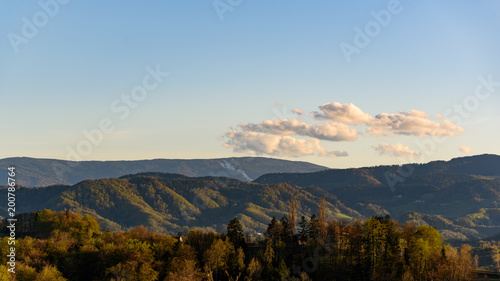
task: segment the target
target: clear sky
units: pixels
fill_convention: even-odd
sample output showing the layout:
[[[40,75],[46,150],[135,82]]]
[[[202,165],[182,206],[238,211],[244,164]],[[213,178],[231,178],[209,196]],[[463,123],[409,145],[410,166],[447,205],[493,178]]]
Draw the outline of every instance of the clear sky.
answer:
[[[80,160],[122,160],[164,158],[199,158],[236,157],[254,155],[312,162],[334,168],[409,162],[419,162],[485,153],[500,154],[499,142],[500,134],[500,1],[485,1],[300,1],[228,0],[206,1],[82,1],[74,0],[2,1],[0,12],[0,158],[20,156]]]

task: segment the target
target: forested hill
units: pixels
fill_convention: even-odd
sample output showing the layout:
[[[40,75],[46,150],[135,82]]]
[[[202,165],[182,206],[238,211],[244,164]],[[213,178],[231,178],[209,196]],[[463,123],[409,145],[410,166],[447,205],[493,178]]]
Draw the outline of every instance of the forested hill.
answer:
[[[485,237],[500,232],[500,155],[479,155],[477,156],[457,158],[447,161],[436,161],[425,164],[414,164],[401,166],[382,166],[353,169],[338,169],[309,173],[281,173],[267,174],[254,181],[263,184],[272,184],[278,182],[285,182],[301,186],[314,186],[319,187],[335,195],[342,203],[366,216],[390,214],[394,218],[398,218],[402,221],[412,221],[418,224],[428,224],[436,227],[443,233],[446,238],[463,240],[480,237]],[[391,188],[388,184],[388,177],[394,184]]]
[[[290,182],[302,186],[315,185],[330,190],[341,187],[361,185],[368,186],[388,186],[388,179],[396,184],[404,181],[408,178],[417,177],[423,177],[435,175],[472,175],[490,177],[500,177],[500,155],[484,154],[475,156],[456,158],[449,161],[434,161],[424,164],[408,164],[401,166],[396,165],[343,169],[332,169],[313,172],[301,173],[290,172],[280,173],[269,173],[259,177],[254,181],[260,183],[265,183]],[[403,177],[403,181],[399,179]]]
[[[411,221],[421,225],[427,224],[436,227],[446,239],[468,240],[487,237],[500,233],[500,157],[495,155],[482,155],[402,167],[396,166],[384,166],[354,169],[329,170],[314,173],[270,174],[261,177],[254,182],[242,181],[228,177],[191,177],[181,174],[153,172],[134,174],[126,173],[121,177],[85,180],[75,184],[32,188],[21,187],[17,192],[17,212],[27,212],[46,209],[57,210],[71,210],[78,213],[94,215],[102,226],[111,230],[124,229],[140,225],[149,226],[152,230],[174,234],[189,228],[198,227],[222,231],[225,223],[236,216],[242,221],[247,233],[262,233],[273,216],[280,219],[287,213],[292,195],[296,195],[300,215],[316,213],[321,198],[326,197],[329,218],[365,219],[374,216],[383,216],[387,214],[401,222]],[[400,179],[391,189],[387,184],[385,177],[387,173]],[[19,180],[25,175],[21,169],[15,177]],[[248,175],[254,175],[248,167]],[[253,160],[258,164],[259,158]]]
[[[17,213],[49,209],[57,211],[69,210],[82,214],[89,214],[97,218],[103,227],[112,230],[126,229],[144,224],[154,231],[176,234],[181,231],[196,227],[220,231],[224,231],[224,224],[236,216],[242,221],[245,231],[251,233],[264,232],[273,216],[280,218],[287,213],[292,195],[294,195],[300,207],[298,211],[299,217],[303,214],[309,216],[317,211],[317,207],[321,198],[325,196],[328,209],[327,216],[331,218],[364,218],[361,214],[345,206],[332,195],[317,187],[302,188],[291,184],[282,183],[266,185],[220,177],[210,177],[192,178],[177,174],[146,173],[111,179],[87,180],[71,186],[62,185],[37,188],[20,188],[16,191]]]
[[[266,173],[275,172],[310,172],[323,170],[328,168],[322,166],[300,161],[290,161],[270,158],[256,157],[227,158],[213,159],[163,159],[128,161],[85,161],[77,162],[49,159],[39,159],[23,157],[0,159],[0,182],[6,182],[7,167],[12,165],[16,167],[19,175],[18,184],[31,187],[46,186],[57,184],[73,185],[83,180],[91,179],[116,178],[126,174],[133,174],[143,172],[154,172],[177,173],[189,176],[221,176],[250,181]]]

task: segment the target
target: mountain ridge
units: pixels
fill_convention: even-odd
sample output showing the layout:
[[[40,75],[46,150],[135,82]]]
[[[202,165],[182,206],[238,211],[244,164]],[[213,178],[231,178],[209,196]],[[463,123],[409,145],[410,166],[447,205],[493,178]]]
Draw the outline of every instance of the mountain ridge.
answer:
[[[329,190],[350,185],[357,185],[388,186],[387,173],[398,174],[403,178],[402,183],[406,178],[439,173],[476,175],[500,177],[500,156],[493,154],[482,154],[478,155],[453,158],[447,161],[440,160],[423,163],[412,163],[401,165],[384,165],[367,167],[336,169],[331,169],[306,173],[266,173],[253,181],[260,183],[291,182],[302,186],[313,184]],[[336,183],[328,182],[322,182],[321,179],[325,177],[329,179],[333,177],[344,180]],[[403,172],[400,170],[407,170]],[[449,168],[443,171],[447,167]]]
[[[161,159],[141,160],[85,161],[80,162],[52,159],[46,159],[23,157],[0,158],[0,182],[7,182],[7,167],[11,165],[16,167],[19,175],[18,184],[30,187],[60,184],[72,185],[87,179],[115,178],[128,174],[134,174],[142,172],[161,172],[182,174],[188,176],[225,176],[247,181],[251,181],[261,175],[272,171],[308,172],[329,169],[326,167],[302,161],[293,161],[261,157],[243,157],[203,159]]]
[[[380,166],[350,169],[332,169],[309,173],[283,173],[266,174],[252,182],[228,177],[226,172],[207,176],[191,177],[177,173],[148,172],[126,173],[118,177],[101,179],[87,179],[71,185],[55,185],[34,188],[22,187],[16,192],[19,205],[19,212],[27,212],[44,209],[69,210],[97,217],[104,227],[113,230],[124,229],[143,224],[157,231],[172,233],[194,227],[198,227],[220,231],[224,229],[224,223],[237,216],[248,231],[255,234],[264,231],[273,215],[279,219],[287,213],[291,197],[296,195],[301,215],[308,216],[317,212],[318,204],[322,197],[326,198],[329,218],[363,219],[372,216],[390,215],[395,219],[434,226],[440,230],[445,238],[453,240],[471,240],[493,236],[500,231],[500,155],[479,155],[453,159],[449,161],[435,161],[423,164],[412,164],[413,174],[406,173],[404,180],[396,183],[392,190],[384,180],[387,172],[397,174],[402,167],[407,169],[411,166]],[[219,163],[213,162],[225,170]]]

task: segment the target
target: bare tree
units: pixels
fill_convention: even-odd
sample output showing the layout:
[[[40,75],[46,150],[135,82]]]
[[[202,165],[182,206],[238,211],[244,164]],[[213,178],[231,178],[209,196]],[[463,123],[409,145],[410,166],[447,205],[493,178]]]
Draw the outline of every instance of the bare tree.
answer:
[[[297,215],[296,202],[295,195],[292,195],[290,203],[289,215],[288,215],[291,231],[293,236],[295,234],[295,230],[297,221]]]
[[[327,234],[327,229],[326,210],[326,201],[324,197],[322,197],[320,202],[320,206],[318,211],[318,215],[320,230],[320,238],[324,241],[326,240]]]

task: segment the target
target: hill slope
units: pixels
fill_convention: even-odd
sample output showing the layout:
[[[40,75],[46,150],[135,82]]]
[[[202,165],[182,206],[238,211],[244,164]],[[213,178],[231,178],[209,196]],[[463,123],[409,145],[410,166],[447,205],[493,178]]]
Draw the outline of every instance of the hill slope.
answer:
[[[87,180],[71,185],[50,186],[45,188],[21,188],[17,193],[20,212],[45,209],[60,210],[68,209],[81,213],[88,213],[98,217],[102,225],[110,229],[125,229],[136,225],[145,224],[154,230],[174,233],[189,227],[202,227],[223,231],[223,225],[235,216],[240,218],[248,231],[255,233],[264,231],[272,216],[280,218],[287,213],[291,194],[297,196],[300,214],[308,216],[316,212],[320,198],[325,197],[327,201],[328,217],[333,218],[363,218],[388,214],[402,222],[408,221],[437,227],[446,238],[460,240],[488,237],[500,232],[500,155],[479,155],[429,163],[400,166],[382,166],[365,168],[328,170],[310,173],[277,173],[261,176],[254,182],[241,181],[227,177],[190,177],[179,174],[151,172],[138,174],[131,174],[117,178]],[[249,176],[257,174],[253,167],[264,171],[264,166],[258,166],[260,158],[253,159],[251,165],[239,158],[232,160],[213,159],[211,164],[221,167],[220,174],[242,170]],[[391,188],[387,185],[386,174],[402,176],[403,171],[411,171]],[[275,170],[286,167],[279,167],[293,162],[261,158],[267,161],[278,161]],[[188,167],[198,167],[196,172],[205,171],[198,166],[188,165],[176,168],[188,171]],[[27,176],[20,170],[18,179]]]
[[[250,181],[266,173],[273,172],[312,172],[327,169],[326,167],[299,161],[289,161],[270,158],[254,157],[207,159],[194,159],[190,160],[174,159],[163,159],[128,161],[87,161],[77,162],[49,159],[40,159],[20,157],[0,159],[0,182],[6,182],[7,167],[11,165],[16,167],[19,175],[18,184],[31,187],[60,184],[73,185],[83,180],[92,179],[115,178],[127,174],[133,174],[143,172],[154,172],[177,173],[189,176],[221,176]]]
[[[308,173],[281,173],[267,174],[260,177],[254,181],[263,184],[272,184],[278,182],[283,182],[303,186],[317,186],[333,194],[347,206],[366,216],[389,214],[394,218],[398,218],[402,221],[412,221],[418,224],[428,224],[444,231],[445,237],[456,239],[487,237],[500,231],[500,222],[498,214],[500,213],[500,156],[494,155],[479,155],[468,157],[456,158],[449,161],[436,161],[424,164],[414,164],[401,166],[382,166],[353,169],[337,169]],[[387,181],[386,175],[393,177],[400,177],[396,184],[390,188]]]
[[[98,218],[102,226],[111,230],[126,229],[134,226],[145,225],[156,231],[174,234],[184,229],[198,227],[224,231],[224,225],[237,215],[247,231],[253,233],[264,232],[272,217],[280,218],[288,212],[289,204],[292,194],[296,196],[297,203],[300,207],[298,215],[309,215],[316,212],[321,197],[326,197],[329,218],[362,218],[361,214],[345,206],[334,196],[317,187],[303,188],[290,184],[265,185],[220,177],[210,177],[192,178],[180,175],[156,173],[136,174],[113,179],[86,180],[72,186],[52,186],[41,188],[21,188],[17,191],[18,213],[46,209],[61,211],[67,209],[82,214],[90,214]]]
[[[483,155],[455,158],[449,161],[434,161],[424,164],[408,164],[400,166],[396,165],[343,169],[332,169],[306,173],[297,173],[293,172],[279,173],[269,173],[259,177],[254,182],[263,183],[292,182],[300,186],[315,185],[330,190],[342,187],[357,185],[370,186],[388,186],[387,175],[391,179],[395,179],[391,176],[398,176],[403,178],[428,176],[437,174],[442,175],[477,175],[496,178],[500,177],[500,155],[483,154]]]

